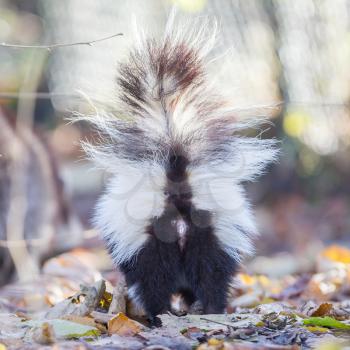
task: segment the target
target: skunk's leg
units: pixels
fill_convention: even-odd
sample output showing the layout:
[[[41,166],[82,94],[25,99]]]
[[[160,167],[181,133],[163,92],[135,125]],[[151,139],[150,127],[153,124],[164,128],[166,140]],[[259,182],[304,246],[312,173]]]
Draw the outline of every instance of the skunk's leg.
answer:
[[[201,303],[205,314],[211,313],[215,314],[224,312],[227,304],[227,295],[230,283],[237,266],[237,262],[221,248],[217,239],[211,231],[211,229],[198,229],[188,240],[186,249],[185,264],[186,277],[192,289]]]
[[[173,308],[173,305],[171,305],[171,311],[174,315],[179,316],[183,316],[190,312],[192,306],[196,300],[194,293],[188,288],[187,288],[182,287],[177,290],[176,296],[177,294],[177,298],[181,298],[177,308]]]
[[[196,300],[195,293],[193,293],[190,289],[186,288],[181,288],[180,287],[179,292],[184,300],[189,309],[192,305]]]
[[[120,267],[125,276],[129,290],[129,294],[132,300],[137,304],[143,308],[152,326],[161,326],[161,321],[156,316],[166,311],[170,310],[171,294],[175,292],[176,288],[177,278],[179,275],[179,257],[177,243],[165,243],[160,241],[156,238],[152,237],[140,251],[136,257],[131,262],[122,264]]]

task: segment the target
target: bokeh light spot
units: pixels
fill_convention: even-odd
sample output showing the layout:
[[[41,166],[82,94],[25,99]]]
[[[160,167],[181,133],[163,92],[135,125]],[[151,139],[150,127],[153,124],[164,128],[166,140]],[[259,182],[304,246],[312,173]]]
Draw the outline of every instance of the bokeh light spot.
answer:
[[[310,116],[305,113],[302,111],[289,111],[291,112],[287,112],[284,118],[283,123],[283,127],[286,133],[290,136],[299,138],[303,133],[307,127],[310,122]]]

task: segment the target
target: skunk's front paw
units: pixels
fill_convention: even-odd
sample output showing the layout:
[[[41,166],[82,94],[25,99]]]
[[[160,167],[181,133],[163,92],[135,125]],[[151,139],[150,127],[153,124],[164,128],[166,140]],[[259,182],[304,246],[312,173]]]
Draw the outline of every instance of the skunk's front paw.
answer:
[[[162,326],[162,322],[160,318],[156,316],[149,316],[148,319],[149,323],[152,329],[153,328],[157,328]]]

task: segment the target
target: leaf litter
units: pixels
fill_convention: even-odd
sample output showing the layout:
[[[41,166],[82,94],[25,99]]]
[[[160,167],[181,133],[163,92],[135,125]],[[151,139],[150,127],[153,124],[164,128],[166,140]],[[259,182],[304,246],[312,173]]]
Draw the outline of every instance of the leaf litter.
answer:
[[[184,311],[161,315],[163,327],[150,329],[143,314],[128,300],[125,283],[121,275],[115,273],[112,281],[114,286],[103,276],[109,276],[91,263],[92,252],[81,249],[66,253],[47,261],[39,280],[29,284],[14,284],[0,290],[0,350],[15,349],[144,349],[196,349],[200,350],[253,349],[307,349],[312,348],[325,350],[350,348],[350,250],[334,245],[320,251],[309,271],[302,271],[275,277],[263,273],[251,275],[243,272],[237,275],[229,294],[229,304],[225,315],[202,315],[199,308],[183,316],[174,316]]]

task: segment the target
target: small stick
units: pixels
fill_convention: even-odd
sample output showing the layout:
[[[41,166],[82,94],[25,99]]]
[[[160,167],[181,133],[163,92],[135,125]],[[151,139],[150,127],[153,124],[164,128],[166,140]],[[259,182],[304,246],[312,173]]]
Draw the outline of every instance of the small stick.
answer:
[[[22,49],[44,49],[50,51],[57,48],[67,47],[81,45],[86,45],[91,46],[95,43],[107,40],[118,36],[122,36],[124,34],[122,33],[118,33],[109,36],[90,41],[70,43],[59,43],[47,45],[29,45],[9,44],[4,42],[0,44],[1,47],[15,48]]]
[[[218,324],[223,325],[227,327],[231,327],[231,328],[234,326],[227,324],[223,323],[218,321],[212,320],[205,318],[202,317],[199,319],[203,320]]]

